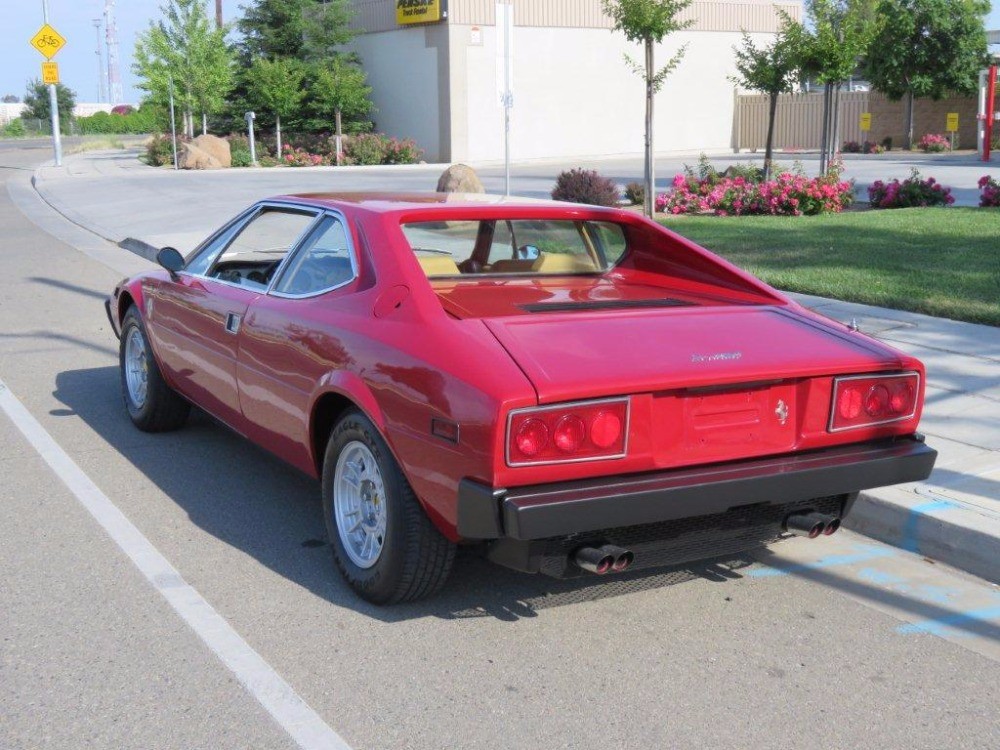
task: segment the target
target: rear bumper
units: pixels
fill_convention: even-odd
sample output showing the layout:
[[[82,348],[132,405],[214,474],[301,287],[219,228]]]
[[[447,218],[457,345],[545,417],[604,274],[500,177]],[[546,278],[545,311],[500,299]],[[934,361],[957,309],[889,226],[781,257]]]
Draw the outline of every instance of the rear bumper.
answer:
[[[925,445],[921,436],[831,448],[807,453],[637,475],[602,478],[500,490],[466,479],[460,483],[458,509],[458,534],[465,539],[493,539],[536,540],[626,526],[634,526],[722,513],[744,506],[762,504],[779,506],[823,496],[848,495],[872,488],[925,479],[932,470],[938,452]]]

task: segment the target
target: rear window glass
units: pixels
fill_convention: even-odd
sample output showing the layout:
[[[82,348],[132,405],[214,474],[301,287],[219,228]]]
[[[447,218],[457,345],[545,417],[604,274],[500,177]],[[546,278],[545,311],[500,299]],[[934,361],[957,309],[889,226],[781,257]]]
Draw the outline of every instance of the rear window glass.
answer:
[[[424,272],[430,277],[509,274],[530,275],[600,274],[617,263],[626,251],[627,245],[621,226],[610,222],[555,220],[498,219],[494,220],[421,222],[402,225],[403,232]]]

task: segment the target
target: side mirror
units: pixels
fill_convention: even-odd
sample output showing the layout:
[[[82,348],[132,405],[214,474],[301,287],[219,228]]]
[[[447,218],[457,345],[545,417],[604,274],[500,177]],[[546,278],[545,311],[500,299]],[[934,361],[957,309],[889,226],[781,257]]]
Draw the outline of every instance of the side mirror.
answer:
[[[539,249],[533,245],[522,245],[517,250],[517,259],[524,260],[537,260],[540,254]]]
[[[169,272],[172,278],[176,278],[177,273],[183,269],[185,262],[183,257],[178,250],[172,247],[164,247],[157,252],[156,257],[156,262]]]

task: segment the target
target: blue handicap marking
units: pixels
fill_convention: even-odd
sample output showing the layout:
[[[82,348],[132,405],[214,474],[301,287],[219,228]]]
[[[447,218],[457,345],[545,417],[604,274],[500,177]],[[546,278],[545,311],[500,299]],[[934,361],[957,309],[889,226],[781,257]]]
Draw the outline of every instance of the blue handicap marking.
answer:
[[[1000,619],[1000,606],[994,606],[985,608],[965,611],[915,623],[908,623],[897,627],[897,632],[903,634],[909,634],[926,633],[940,636],[945,635],[974,635],[970,633],[956,633],[954,629],[970,624],[985,623],[995,619]]]
[[[903,528],[900,546],[908,551],[915,553],[919,552],[918,533],[919,523],[924,515],[957,507],[955,503],[945,500],[933,500],[913,506],[909,511]]]
[[[780,568],[770,567],[765,567],[748,571],[747,575],[751,577],[760,578],[781,576],[832,567],[850,565],[875,559],[893,557],[896,553],[888,548],[870,548],[865,551],[849,554],[831,555],[823,557],[811,563],[797,564]]]

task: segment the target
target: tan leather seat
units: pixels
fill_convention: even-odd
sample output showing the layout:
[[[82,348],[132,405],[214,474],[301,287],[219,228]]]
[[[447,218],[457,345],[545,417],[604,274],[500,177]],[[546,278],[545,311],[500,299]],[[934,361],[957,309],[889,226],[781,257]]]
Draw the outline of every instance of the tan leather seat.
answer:
[[[417,259],[426,276],[430,277],[435,276],[447,276],[460,275],[460,271],[454,260],[450,257],[433,255],[435,256],[418,256]]]
[[[538,273],[550,274],[571,273],[585,273],[597,270],[590,258],[585,256],[565,253],[543,253],[533,262],[532,271]]]

